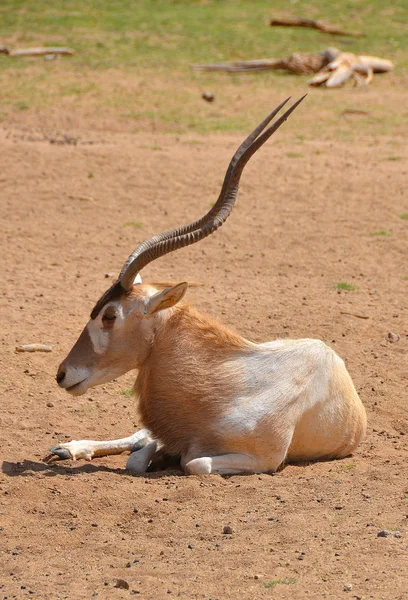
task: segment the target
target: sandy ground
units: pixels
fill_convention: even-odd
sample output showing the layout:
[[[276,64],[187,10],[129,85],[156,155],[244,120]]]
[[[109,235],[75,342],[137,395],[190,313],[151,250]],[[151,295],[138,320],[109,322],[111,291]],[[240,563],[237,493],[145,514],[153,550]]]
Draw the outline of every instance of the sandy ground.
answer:
[[[2,469],[0,476],[0,598],[89,599],[137,598],[228,599],[317,598],[408,599],[408,413],[407,242],[408,222],[398,216],[406,211],[407,154],[405,149],[393,150],[395,141],[382,137],[354,142],[306,141],[295,149],[288,139],[296,115],[251,162],[244,174],[238,204],[227,224],[208,240],[160,260],[145,270],[144,277],[154,281],[189,281],[203,284],[190,288],[188,300],[256,342],[281,337],[318,337],[333,347],[345,360],[369,414],[368,435],[354,456],[338,461],[292,466],[275,475],[187,477],[174,468],[134,478],[125,471],[126,456],[95,459],[92,463],[44,462],[49,447],[58,440],[123,437],[138,428],[137,401],[126,394],[134,378],[134,373],[75,399],[58,389],[54,380],[58,363],[64,358],[86,321],[91,308],[137,242],[151,234],[196,218],[216,199],[227,162],[243,136],[214,134],[208,137],[80,131],[46,131],[15,123],[0,128],[1,292],[0,398]],[[52,344],[52,353],[15,353],[15,345],[36,342]],[[353,291],[339,291],[334,286],[343,281],[359,287]],[[398,342],[389,342],[388,332],[400,335]],[[115,588],[118,579],[124,580],[128,589]],[[225,525],[232,526],[232,534],[222,533]],[[382,230],[390,235],[373,235]]]

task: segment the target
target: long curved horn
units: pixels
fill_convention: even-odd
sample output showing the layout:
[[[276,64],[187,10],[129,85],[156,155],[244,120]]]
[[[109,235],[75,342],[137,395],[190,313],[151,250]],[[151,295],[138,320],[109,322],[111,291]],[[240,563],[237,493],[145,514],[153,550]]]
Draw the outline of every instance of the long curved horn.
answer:
[[[251,157],[286,120],[305,97],[305,95],[296,102],[274,123],[267,130],[263,130],[290,98],[288,98],[272,111],[253,131],[238,148],[231,160],[226,173],[220,194],[215,204],[207,214],[192,223],[179,228],[172,229],[150,238],[138,245],[123,265],[117,281],[102,297],[92,311],[91,318],[95,317],[104,304],[109,300],[131,290],[136,276],[145,266],[154,260],[166,254],[199,241],[214,232],[223,224],[230,214],[237,198],[239,183],[241,175],[245,166]]]
[[[267,140],[280,126],[288,117],[303,99],[304,96],[293,105],[273,124],[261,135],[260,134],[266,126],[290,98],[281,103],[248,137],[239,147],[230,162],[218,200],[209,212],[202,218],[186,226],[170,230],[148,239],[140,244],[129,257],[123,266],[118,280],[126,291],[131,289],[136,275],[148,264],[154,260],[168,253],[196,242],[211,234],[223,224],[230,214],[235,203],[238,191],[240,177],[246,164],[259,147],[264,144]]]

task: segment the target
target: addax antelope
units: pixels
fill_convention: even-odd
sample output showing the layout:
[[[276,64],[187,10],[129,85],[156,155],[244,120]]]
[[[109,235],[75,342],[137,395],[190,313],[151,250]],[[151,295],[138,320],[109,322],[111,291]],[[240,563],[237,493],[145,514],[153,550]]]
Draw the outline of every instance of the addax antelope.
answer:
[[[191,224],[164,232],[141,243],[124,263],[117,281],[104,294],[93,309],[88,323],[56,374],[58,385],[74,396],[84,394],[89,388],[108,382],[132,369],[139,370],[134,388],[139,400],[140,415],[145,428],[127,438],[110,441],[72,441],[53,448],[52,452],[63,458],[83,459],[131,451],[126,467],[136,473],[145,472],[153,459],[162,453],[180,457],[182,466],[188,474],[258,472],[275,471],[283,462],[345,457],[352,452],[364,436],[366,424],[365,410],[342,360],[321,341],[312,339],[280,340],[258,344],[246,340],[212,319],[181,303],[187,289],[187,282],[164,288],[142,282],[139,273],[147,264],[168,253],[197,242],[216,231],[228,217],[236,200],[240,177],[248,160],[268,139],[300,103],[300,99],[272,124],[267,126],[286,102],[277,107],[243,142],[232,158],[217,202],[207,214]]]

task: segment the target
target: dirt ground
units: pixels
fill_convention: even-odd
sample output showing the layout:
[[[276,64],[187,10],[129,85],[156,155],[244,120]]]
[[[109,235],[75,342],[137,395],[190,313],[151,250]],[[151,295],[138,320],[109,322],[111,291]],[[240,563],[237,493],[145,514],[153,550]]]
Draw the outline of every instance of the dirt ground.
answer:
[[[145,280],[197,282],[187,294],[190,301],[254,341],[264,341],[282,337],[318,337],[333,347],[345,360],[369,415],[368,434],[354,456],[339,461],[290,466],[275,475],[186,477],[175,468],[136,477],[125,472],[125,456],[101,458],[90,463],[69,461],[47,464],[44,458],[56,440],[124,437],[140,426],[136,400],[127,395],[134,373],[73,399],[55,384],[55,371],[84,325],[92,307],[138,241],[168,227],[188,222],[202,214],[217,197],[227,163],[243,135],[215,134],[209,136],[144,133],[129,135],[114,130],[46,130],[37,128],[35,118],[6,123],[0,128],[1,296],[0,396],[2,471],[0,475],[0,600],[15,598],[67,599],[168,598],[226,600],[327,598],[408,599],[408,428],[407,221],[399,216],[406,211],[407,156],[402,138],[365,138],[357,142],[305,140],[300,149],[291,144],[297,113],[253,159],[244,174],[238,204],[226,225],[217,234],[199,244],[157,261],[143,272]],[[15,353],[15,345],[36,342],[52,344],[52,353]],[[357,286],[352,292],[335,289],[339,281]],[[116,588],[118,578],[125,581],[128,589]],[[225,525],[232,526],[232,534],[222,533]]]

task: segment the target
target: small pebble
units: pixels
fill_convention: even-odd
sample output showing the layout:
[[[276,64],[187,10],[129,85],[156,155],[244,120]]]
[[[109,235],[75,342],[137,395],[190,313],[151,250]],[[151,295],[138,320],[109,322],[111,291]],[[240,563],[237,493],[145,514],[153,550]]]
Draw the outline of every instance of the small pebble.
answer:
[[[47,402],[47,407],[51,407],[50,408],[54,407],[54,403],[52,402]]]
[[[344,589],[345,592],[348,592],[352,590],[352,584],[348,583],[346,584],[345,584],[343,589]]]
[[[393,535],[394,535],[395,538],[401,538],[402,536],[402,535],[399,531],[395,531]]]
[[[232,534],[233,532],[233,530],[231,526],[227,525],[228,526],[224,526],[223,530],[223,534]]]
[[[377,533],[377,537],[383,537],[385,538],[389,536],[390,534],[390,532],[386,530],[381,530]]]
[[[129,589],[129,585],[127,581],[123,579],[117,579],[116,582],[117,583],[113,586],[116,588],[124,589],[128,590]]]
[[[395,343],[399,341],[400,339],[400,335],[392,332],[390,332],[387,334],[387,338],[388,342],[393,343]]]
[[[202,93],[201,97],[208,102],[212,102],[215,100],[215,96],[210,92],[205,91],[205,92]]]

